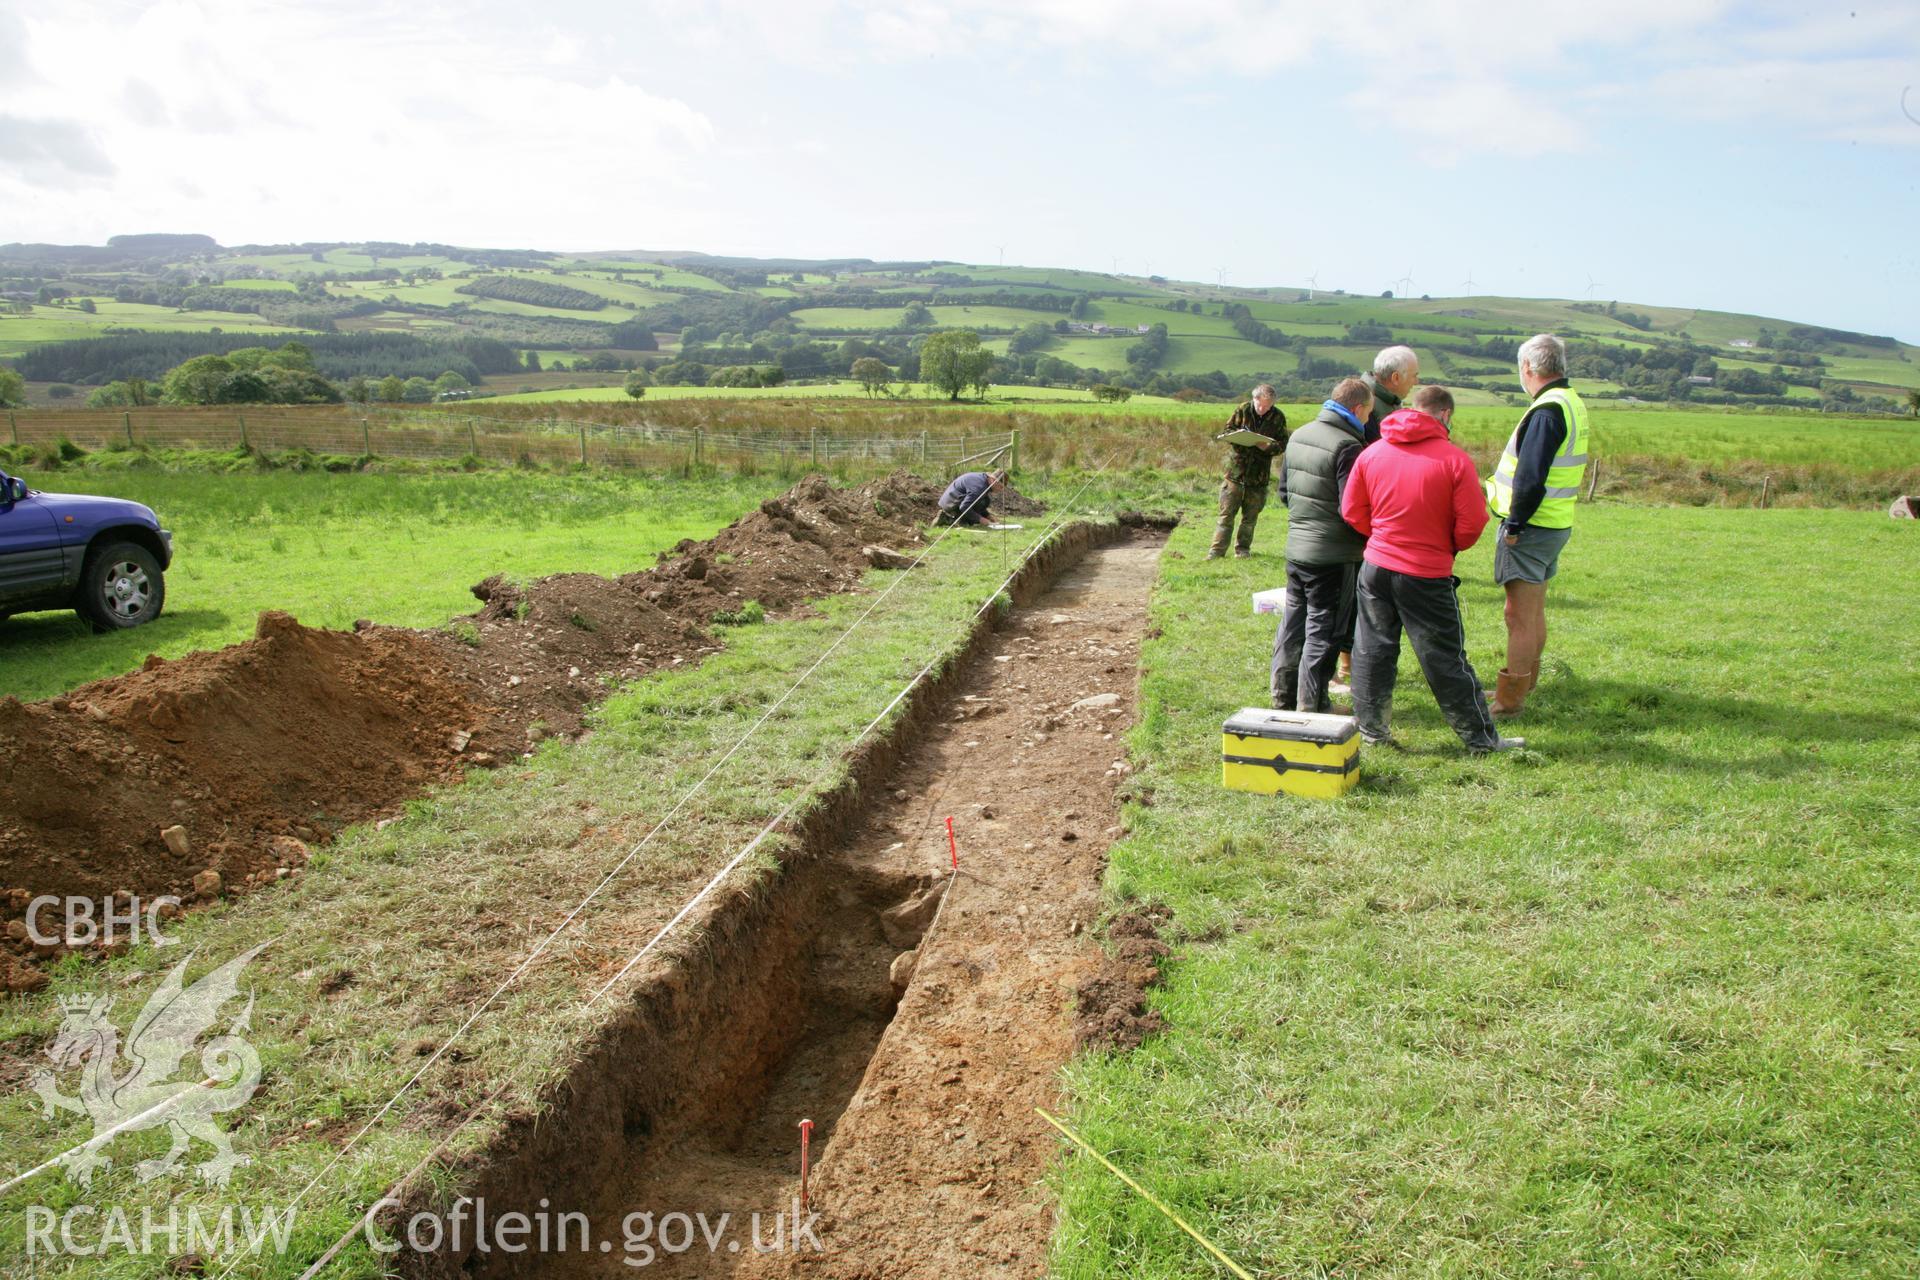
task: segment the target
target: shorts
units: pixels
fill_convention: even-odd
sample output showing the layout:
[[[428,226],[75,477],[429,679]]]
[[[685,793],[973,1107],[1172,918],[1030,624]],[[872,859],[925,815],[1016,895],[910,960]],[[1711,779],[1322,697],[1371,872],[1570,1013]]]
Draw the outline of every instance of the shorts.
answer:
[[[1514,581],[1544,583],[1555,575],[1560,554],[1571,538],[1572,528],[1546,528],[1527,526],[1520,531],[1517,544],[1509,547],[1504,532],[1497,530],[1494,564],[1494,576],[1497,586]]]

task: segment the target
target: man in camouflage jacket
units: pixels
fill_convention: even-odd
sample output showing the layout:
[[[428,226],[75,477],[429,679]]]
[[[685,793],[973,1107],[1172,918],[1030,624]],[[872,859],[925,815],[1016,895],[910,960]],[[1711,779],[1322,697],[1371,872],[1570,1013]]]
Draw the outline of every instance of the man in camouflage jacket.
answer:
[[[1227,468],[1220,495],[1219,516],[1208,559],[1223,557],[1231,540],[1236,557],[1248,558],[1258,518],[1268,499],[1273,455],[1284,448],[1287,438],[1285,414],[1274,403],[1274,389],[1266,383],[1253,389],[1249,401],[1236,408],[1227,425],[1227,431],[1246,429],[1266,437],[1273,443],[1262,445],[1230,445]],[[1235,538],[1235,517],[1239,519],[1238,534]]]

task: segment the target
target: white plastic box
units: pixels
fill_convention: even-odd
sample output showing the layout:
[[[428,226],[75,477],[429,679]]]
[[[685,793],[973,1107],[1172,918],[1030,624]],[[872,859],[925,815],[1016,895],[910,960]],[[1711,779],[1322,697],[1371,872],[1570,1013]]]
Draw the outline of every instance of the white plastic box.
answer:
[[[1286,586],[1252,593],[1253,612],[1257,615],[1264,614],[1282,614],[1284,610]]]

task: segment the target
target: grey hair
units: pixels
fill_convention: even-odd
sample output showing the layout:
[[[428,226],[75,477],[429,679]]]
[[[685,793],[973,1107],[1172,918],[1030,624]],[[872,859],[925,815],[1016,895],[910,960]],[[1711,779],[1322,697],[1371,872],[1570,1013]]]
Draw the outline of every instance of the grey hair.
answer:
[[[1276,397],[1276,393],[1274,388],[1271,384],[1263,383],[1254,387],[1249,394],[1250,398],[1257,396],[1260,392],[1264,391],[1270,399]]]
[[[1372,371],[1376,378],[1412,371],[1418,368],[1418,355],[1410,346],[1398,345],[1382,349],[1375,357],[1372,366]]]
[[[1530,369],[1535,376],[1553,378],[1565,376],[1567,359],[1566,346],[1563,340],[1556,336],[1548,334],[1539,334],[1528,340],[1519,347],[1517,359],[1520,367]]]

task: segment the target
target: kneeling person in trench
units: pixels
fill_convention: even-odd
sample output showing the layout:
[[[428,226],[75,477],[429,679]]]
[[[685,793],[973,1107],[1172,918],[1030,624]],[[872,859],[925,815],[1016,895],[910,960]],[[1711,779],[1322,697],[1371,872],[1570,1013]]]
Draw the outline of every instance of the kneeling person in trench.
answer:
[[[1004,485],[1008,474],[1004,469],[991,472],[968,472],[957,476],[941,495],[936,524],[942,526],[958,525],[981,526],[992,522],[989,508],[991,491]]]

